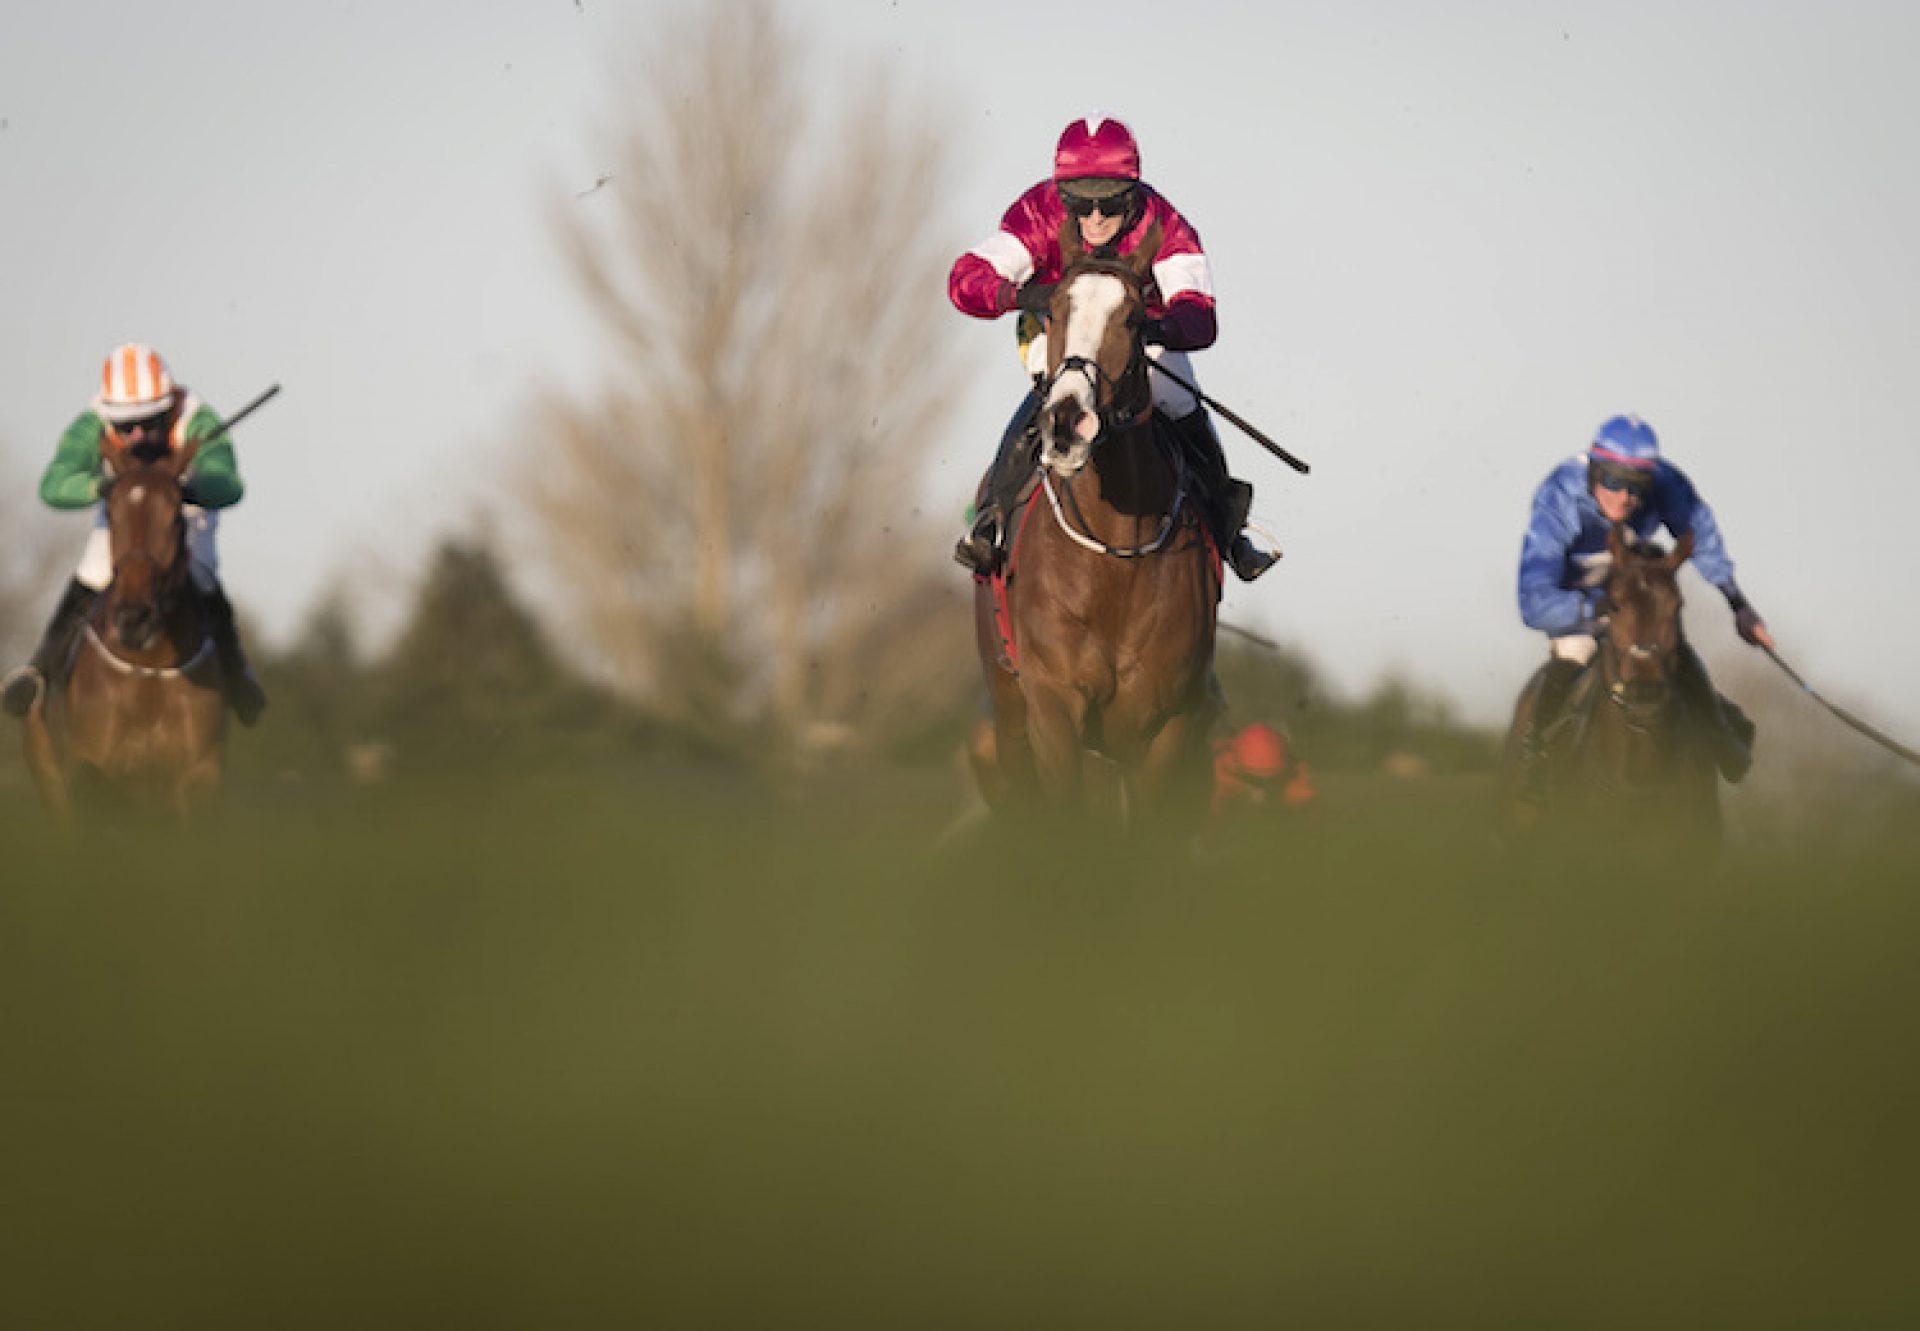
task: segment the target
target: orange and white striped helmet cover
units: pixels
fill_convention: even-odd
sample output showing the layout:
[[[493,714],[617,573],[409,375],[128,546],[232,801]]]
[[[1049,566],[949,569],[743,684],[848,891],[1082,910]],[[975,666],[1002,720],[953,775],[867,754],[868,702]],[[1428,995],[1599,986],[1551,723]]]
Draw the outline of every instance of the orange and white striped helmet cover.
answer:
[[[129,343],[116,348],[103,365],[101,392],[95,403],[96,411],[110,422],[136,421],[154,415],[170,406],[175,384],[164,360],[149,346]]]

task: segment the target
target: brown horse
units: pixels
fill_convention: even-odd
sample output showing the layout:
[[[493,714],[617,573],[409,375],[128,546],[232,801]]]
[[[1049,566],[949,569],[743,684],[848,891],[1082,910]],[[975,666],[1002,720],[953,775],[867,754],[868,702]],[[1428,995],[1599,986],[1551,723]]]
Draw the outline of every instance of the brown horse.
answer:
[[[1686,647],[1681,621],[1682,598],[1676,573],[1693,551],[1693,535],[1682,536],[1672,553],[1629,545],[1617,525],[1609,535],[1611,563],[1603,607],[1607,622],[1589,684],[1577,685],[1550,747],[1548,794],[1552,821],[1604,819],[1632,830],[1644,843],[1665,846],[1678,839],[1706,847],[1717,843],[1721,829],[1717,771],[1698,720],[1689,714],[1677,679]],[[1533,706],[1538,676],[1519,699],[1509,740],[1508,791],[1512,792],[1513,753]],[[1510,821],[1526,822],[1510,799]]]
[[[1038,421],[1042,483],[1020,518],[1010,547],[1001,613],[988,582],[976,587],[976,634],[994,717],[977,727],[969,751],[983,794],[995,809],[1058,814],[1080,811],[1117,776],[1127,810],[1184,831],[1204,814],[1209,758],[1207,735],[1218,705],[1211,675],[1220,569],[1196,509],[1183,492],[1184,470],[1176,449],[1157,440],[1141,325],[1151,265],[1161,241],[1156,227],[1133,256],[1119,262],[1083,256],[1071,222],[1060,237],[1067,265],[1053,295],[1048,326],[1047,371]]]
[[[153,458],[130,457],[109,434],[101,445],[108,479],[104,493],[113,561],[113,581],[78,637],[66,682],[45,692],[23,722],[27,761],[46,802],[62,818],[70,813],[77,788],[102,785],[138,804],[188,814],[217,794],[222,774],[225,723],[217,656],[191,580],[180,477],[193,461],[194,445]]]

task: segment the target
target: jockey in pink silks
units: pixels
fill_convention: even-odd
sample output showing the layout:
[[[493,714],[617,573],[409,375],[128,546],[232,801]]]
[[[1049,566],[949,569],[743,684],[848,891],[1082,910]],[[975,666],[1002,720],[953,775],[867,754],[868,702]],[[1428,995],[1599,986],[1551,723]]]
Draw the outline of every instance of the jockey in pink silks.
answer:
[[[1076,119],[1059,137],[1052,176],[1030,188],[1006,210],[997,232],[954,262],[949,279],[949,298],[961,312],[988,320],[1018,310],[1030,334],[1046,314],[1063,265],[1059,236],[1071,216],[1084,251],[1113,259],[1133,253],[1157,223],[1162,239],[1145,293],[1148,317],[1142,333],[1148,356],[1190,384],[1196,382],[1188,354],[1211,346],[1217,334],[1211,269],[1195,229],[1170,203],[1141,179],[1139,151],[1131,131],[1117,119]],[[1252,486],[1230,477],[1224,455],[1201,401],[1166,375],[1150,375],[1155,405],[1185,453],[1214,542],[1239,577],[1251,582],[1279,557],[1242,531],[1252,500]],[[1026,338],[1026,364],[1036,384],[1013,415],[980,492],[974,522],[955,548],[955,559],[983,576],[998,567],[1005,553],[1009,515],[1035,465],[1031,435],[1040,402],[1038,382],[1045,370],[1045,339]]]

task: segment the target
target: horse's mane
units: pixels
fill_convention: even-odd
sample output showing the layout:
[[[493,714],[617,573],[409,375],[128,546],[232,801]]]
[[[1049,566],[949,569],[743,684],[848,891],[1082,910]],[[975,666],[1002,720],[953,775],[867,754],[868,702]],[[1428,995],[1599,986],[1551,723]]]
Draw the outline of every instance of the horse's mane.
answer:
[[[1158,218],[1152,222],[1141,242],[1131,254],[1106,256],[1082,250],[1076,221],[1069,215],[1062,223],[1058,238],[1063,267],[1059,280],[1061,285],[1084,272],[1105,273],[1123,278],[1136,288],[1143,285],[1159,252],[1163,239],[1163,230]]]

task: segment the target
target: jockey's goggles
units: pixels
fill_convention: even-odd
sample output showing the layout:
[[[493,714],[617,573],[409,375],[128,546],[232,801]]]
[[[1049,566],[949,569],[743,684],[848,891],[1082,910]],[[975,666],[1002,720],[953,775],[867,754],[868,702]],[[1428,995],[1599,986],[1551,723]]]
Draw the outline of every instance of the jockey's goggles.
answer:
[[[1624,491],[1637,496],[1645,496],[1653,487],[1654,471],[1597,460],[1590,463],[1589,470],[1590,481],[1596,487],[1611,491]]]
[[[1059,186],[1060,198],[1067,211],[1077,218],[1083,218],[1097,211],[1108,217],[1123,217],[1131,211],[1138,191],[1131,185],[1099,195],[1076,188],[1070,183]]]
[[[164,428],[168,418],[167,413],[163,411],[155,414],[134,419],[114,422],[111,427],[119,436],[128,437],[143,431],[156,431]]]

